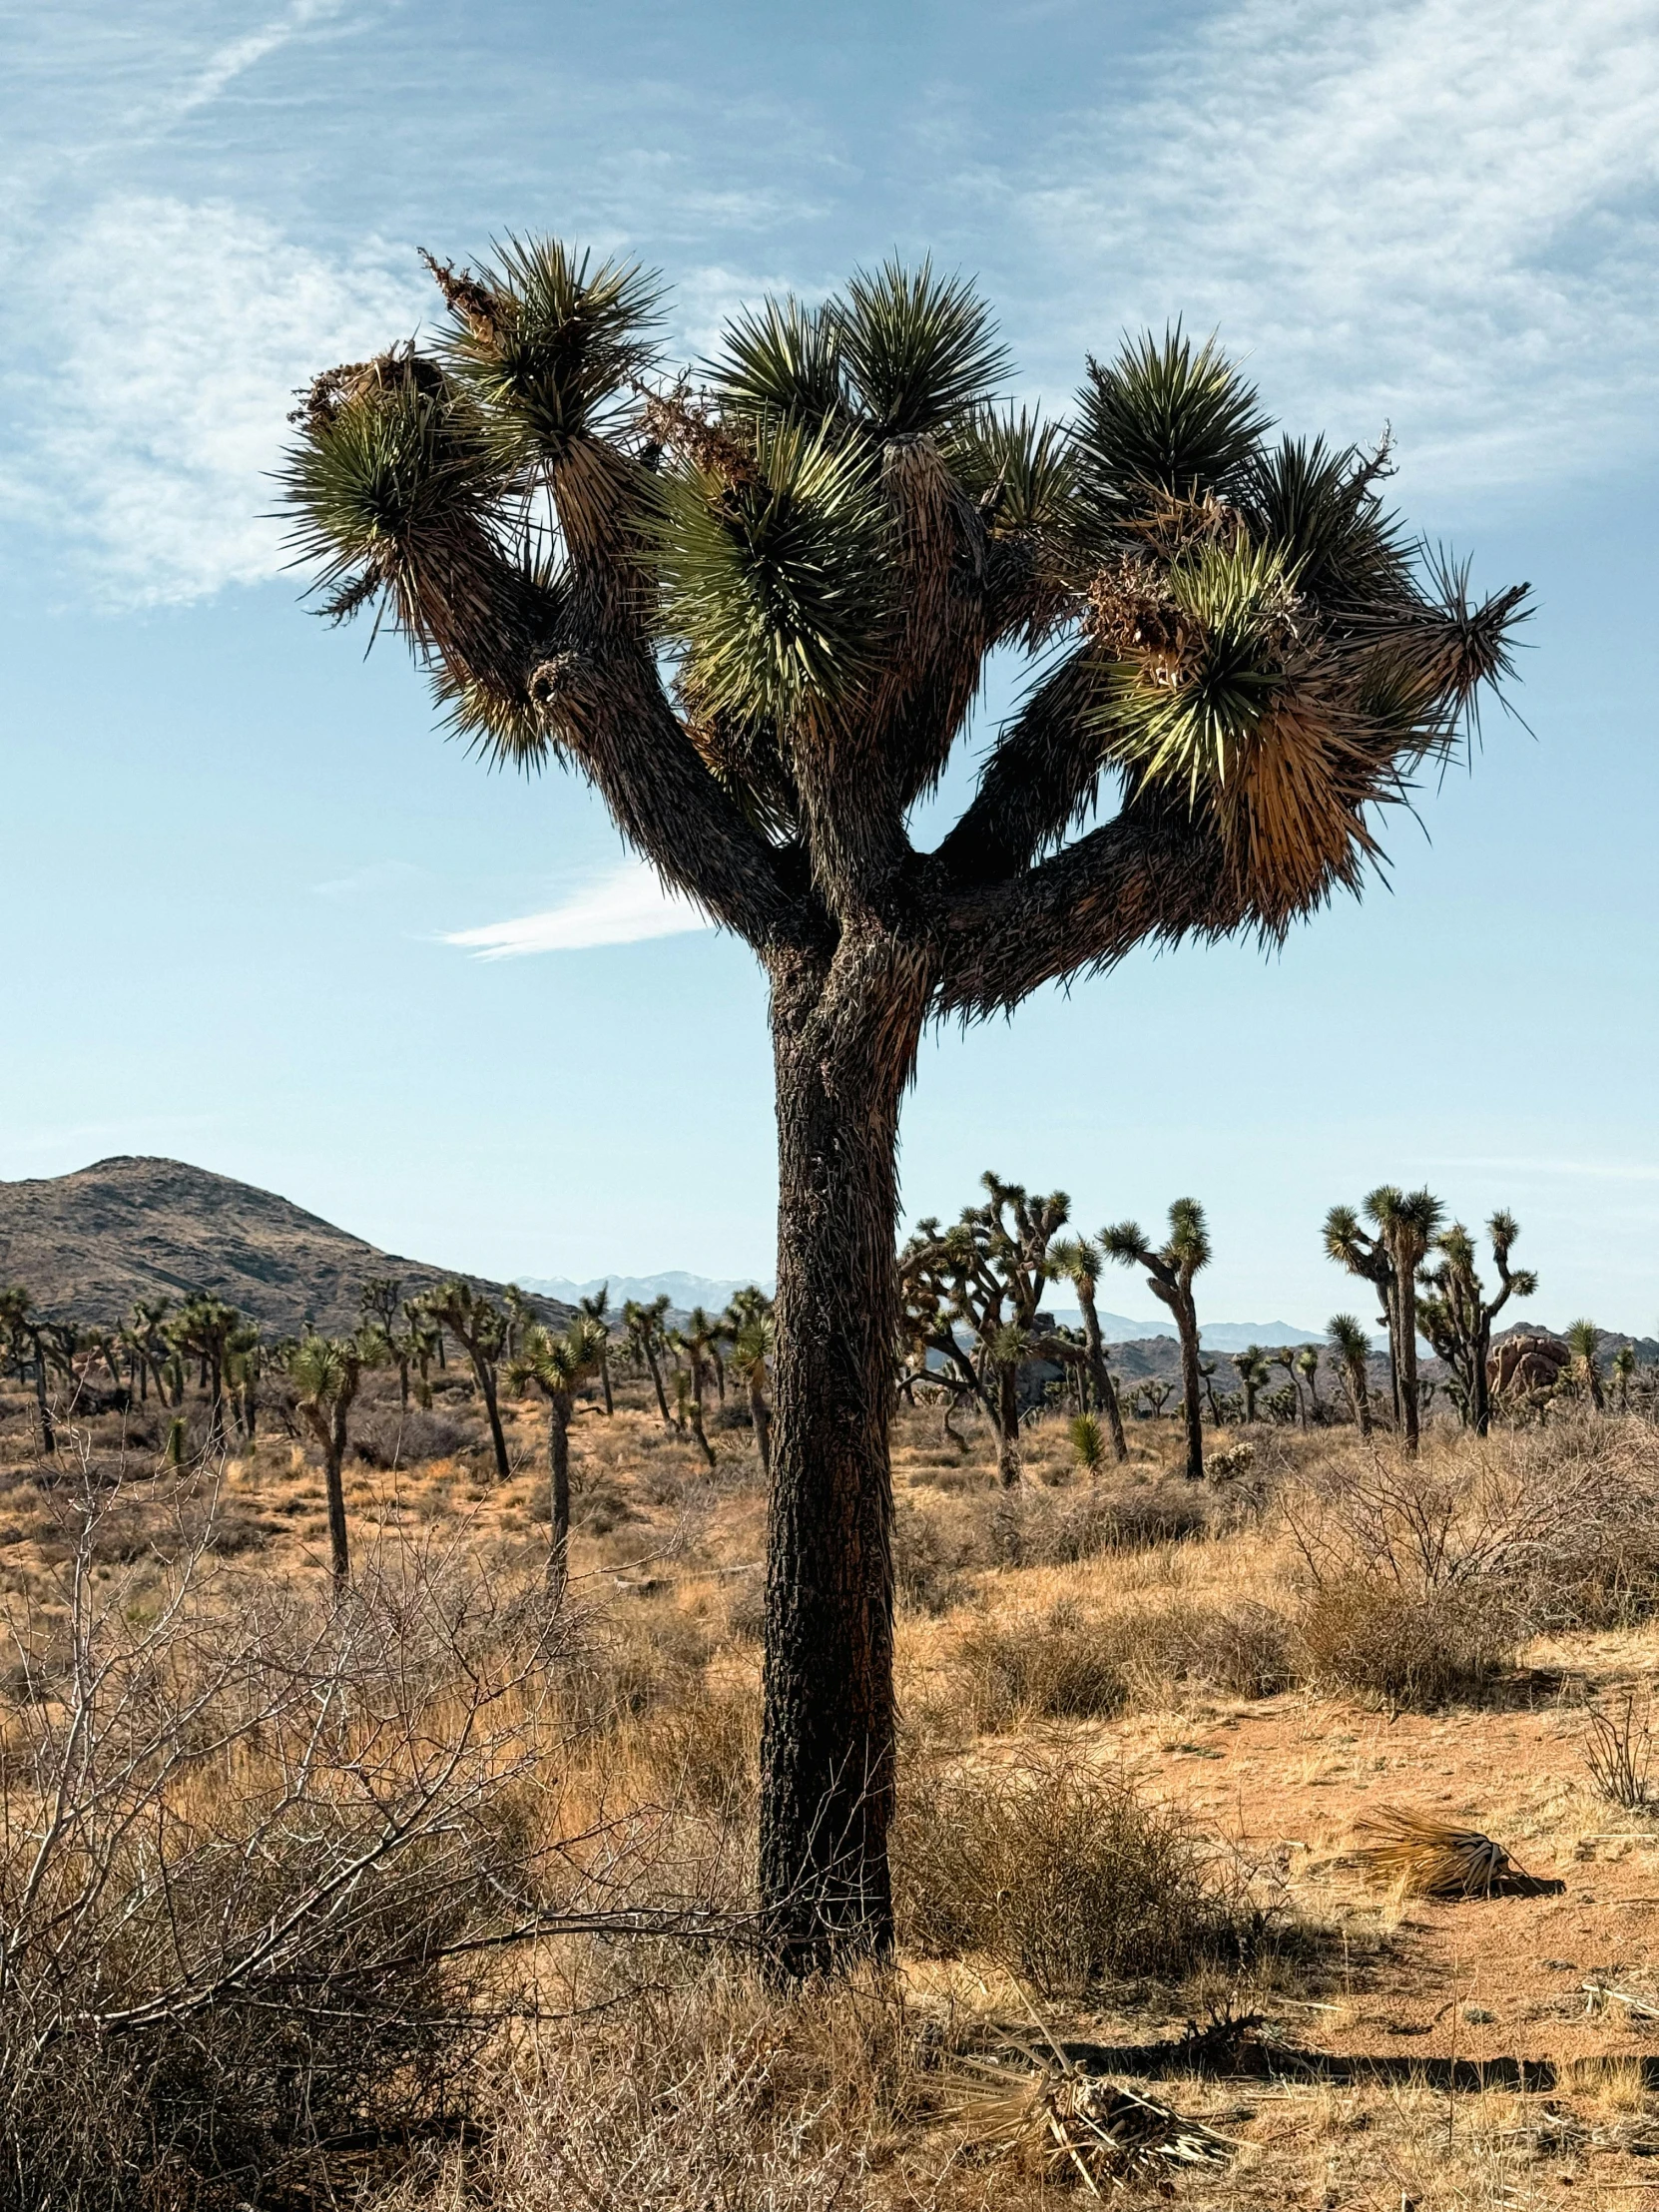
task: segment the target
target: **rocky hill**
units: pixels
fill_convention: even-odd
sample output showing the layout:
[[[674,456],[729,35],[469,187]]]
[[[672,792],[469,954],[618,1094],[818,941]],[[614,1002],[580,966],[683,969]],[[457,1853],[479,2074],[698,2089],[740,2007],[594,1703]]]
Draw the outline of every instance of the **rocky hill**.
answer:
[[[458,1273],[382,1251],[273,1193],[178,1161],[121,1155],[57,1178],[0,1182],[0,1285],[25,1285],[39,1310],[52,1318],[107,1325],[125,1319],[135,1301],[208,1291],[258,1319],[271,1335],[295,1334],[306,1319],[327,1333],[347,1332],[357,1321],[359,1287],[366,1276],[398,1276],[408,1298]],[[568,1311],[551,1300],[534,1302],[553,1320]],[[495,1293],[502,1287],[468,1276],[474,1286]]]

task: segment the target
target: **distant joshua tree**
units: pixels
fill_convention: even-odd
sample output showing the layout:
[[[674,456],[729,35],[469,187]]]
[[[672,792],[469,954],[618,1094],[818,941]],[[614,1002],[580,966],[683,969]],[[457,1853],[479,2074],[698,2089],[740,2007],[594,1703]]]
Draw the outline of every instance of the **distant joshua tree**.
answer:
[[[1510,1271],[1509,1254],[1520,1231],[1512,1215],[1498,1210],[1486,1224],[1500,1285],[1496,1296],[1488,1300],[1475,1267],[1475,1244],[1463,1224],[1455,1222],[1434,1239],[1435,1265],[1420,1269],[1417,1320],[1422,1335],[1451,1372],[1461,1415],[1477,1436],[1488,1434],[1491,1407],[1489,1368],[1493,1321],[1511,1297],[1526,1299],[1536,1294],[1537,1276],[1531,1271]]]
[[[1333,1357],[1341,1370],[1355,1419],[1362,1436],[1369,1436],[1372,1431],[1369,1373],[1370,1339],[1362,1323],[1354,1316],[1338,1313],[1328,1323],[1328,1337]]]
[[[1420,1397],[1417,1385],[1416,1277],[1444,1214],[1441,1202],[1424,1188],[1408,1194],[1388,1184],[1372,1191],[1364,1202],[1364,1211],[1374,1225],[1375,1235],[1363,1231],[1352,1208],[1334,1207],[1326,1218],[1325,1239],[1328,1255],[1377,1285],[1383,1293],[1385,1323],[1388,1330],[1395,1415],[1408,1454],[1418,1449]]]
[[[1254,1423],[1257,1418],[1258,1394],[1270,1382],[1270,1360],[1261,1347],[1253,1345],[1232,1356],[1231,1362],[1239,1377],[1244,1402],[1244,1418],[1247,1425]]]
[[[624,1305],[623,1318],[626,1341],[631,1357],[651,1375],[664,1427],[670,1428],[675,1425],[666,1397],[660,1357],[668,1348],[666,1317],[669,1310],[669,1295],[661,1294],[648,1305],[630,1300]]]
[[[1625,1343],[1615,1352],[1611,1364],[1611,1371],[1614,1381],[1618,1410],[1621,1415],[1628,1412],[1630,1385],[1635,1375],[1637,1363],[1634,1347]]]
[[[690,1394],[686,1405],[692,1433],[709,1466],[715,1466],[716,1456],[705,1430],[705,1392],[710,1367],[711,1350],[721,1327],[700,1305],[690,1310],[685,1328],[675,1334],[675,1340],[688,1357],[690,1368]]]
[[[1597,1413],[1606,1410],[1606,1401],[1600,1363],[1600,1331],[1592,1320],[1584,1318],[1572,1323],[1567,1330],[1565,1341],[1572,1361],[1571,1371],[1574,1381],[1584,1389]]]
[[[1214,345],[1145,335],[1088,369],[1073,422],[1044,422],[1002,403],[1011,365],[970,283],[889,264],[817,305],[773,297],[737,315],[694,378],[662,361],[659,290],[641,272],[541,240],[508,243],[477,273],[431,264],[449,315],[435,335],[320,374],[301,406],[284,485],[334,618],[385,611],[432,673],[455,723],[487,757],[531,767],[556,758],[592,782],[626,837],[674,885],[754,948],[769,980],[780,1143],[778,1347],[760,1810],[761,1910],[780,1965],[804,1973],[893,1938],[885,1839],[893,1800],[890,1422],[898,1116],[929,1020],[990,1018],[1059,978],[1121,961],[1135,946],[1252,933],[1273,940],[1365,873],[1376,812],[1452,745],[1478,689],[1500,677],[1523,593],[1473,605],[1461,574],[1422,557],[1379,502],[1384,457],[1270,436],[1255,393]],[[989,752],[974,800],[930,852],[911,843],[908,821],[958,746],[990,656],[1032,659],[1036,678]]]
[[[1161,1248],[1152,1249],[1139,1225],[1129,1220],[1103,1230],[1098,1241],[1106,1256],[1125,1265],[1145,1268],[1150,1290],[1174,1315],[1180,1343],[1186,1435],[1185,1475],[1194,1482],[1203,1478],[1202,1387],[1199,1354],[1199,1331],[1193,1289],[1193,1279],[1210,1261],[1211,1249],[1203,1206],[1194,1198],[1176,1200],[1169,1209],[1169,1236]]]
[[[498,1405],[498,1370],[507,1348],[508,1328],[506,1316],[487,1297],[460,1280],[450,1279],[423,1301],[439,1328],[448,1330],[467,1352],[486,1412],[498,1479],[507,1481],[511,1471]]]
[[[905,1311],[935,1314],[938,1327],[928,1342],[973,1385],[996,1433],[999,1473],[1005,1486],[1020,1479],[1018,1370],[1030,1351],[1032,1328],[1048,1281],[1055,1272],[1049,1249],[1070,1215],[1066,1193],[1033,1194],[988,1172],[981,1177],[987,1203],[965,1208],[957,1223],[942,1232],[936,1220],[923,1220],[899,1255],[898,1266]],[[971,1364],[956,1339],[957,1323],[972,1331],[976,1350]]]
[[[765,1310],[753,1309],[739,1318],[731,1339],[734,1366],[746,1385],[753,1427],[764,1476],[770,1481],[772,1462],[771,1436],[773,1415],[767,1393],[771,1364],[776,1354],[776,1320],[767,1301]]]
[[[609,1286],[603,1286],[595,1293],[578,1297],[578,1310],[581,1317],[595,1325],[598,1331],[599,1367],[604,1411],[607,1416],[613,1416],[615,1411],[610,1360]]]
[[[313,1434],[323,1454],[333,1583],[338,1592],[349,1578],[349,1545],[343,1490],[343,1463],[348,1441],[348,1413],[358,1393],[363,1368],[373,1362],[368,1341],[362,1336],[333,1340],[310,1331],[286,1352],[286,1372],[295,1388],[297,1409]]]
[[[550,1514],[551,1534],[547,1574],[549,1589],[556,1596],[562,1595],[567,1582],[571,1500],[569,1472],[569,1428],[576,1409],[576,1394],[584,1382],[601,1373],[607,1334],[602,1321],[593,1315],[577,1314],[563,1333],[555,1334],[533,1318],[524,1324],[517,1354],[504,1372],[509,1389],[517,1394],[533,1386],[546,1398],[549,1410]]]
[[[1100,1327],[1096,1298],[1102,1255],[1097,1245],[1085,1238],[1072,1238],[1053,1245],[1049,1257],[1056,1278],[1069,1279],[1077,1295],[1082,1318],[1087,1380],[1095,1407],[1105,1415],[1111,1435],[1114,1457],[1120,1464],[1127,1459],[1127,1445],[1116,1387],[1110,1373]]]
[[[211,1452],[223,1448],[226,1441],[225,1416],[226,1362],[231,1341],[244,1322],[236,1308],[209,1294],[199,1293],[189,1296],[171,1320],[168,1333],[180,1358],[195,1358],[205,1372],[210,1402],[209,1431],[206,1448]]]

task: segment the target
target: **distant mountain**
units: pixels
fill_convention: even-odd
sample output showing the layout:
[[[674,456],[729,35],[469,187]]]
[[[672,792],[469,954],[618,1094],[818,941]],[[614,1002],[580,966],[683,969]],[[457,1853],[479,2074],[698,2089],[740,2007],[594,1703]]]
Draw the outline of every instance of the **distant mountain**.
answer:
[[[1201,1323],[1200,1337],[1203,1348],[1224,1353],[1242,1351],[1253,1345],[1266,1349],[1324,1342],[1324,1330],[1299,1329],[1283,1323]],[[1173,1321],[1134,1319],[1102,1312],[1099,1316],[1103,1340],[1109,1344],[1143,1343],[1157,1337],[1176,1337]],[[1045,1309],[1067,1327],[1080,1327],[1080,1311],[1059,1306]]]
[[[631,1299],[647,1305],[666,1292],[672,1310],[683,1314],[698,1306],[717,1313],[723,1310],[735,1293],[760,1281],[760,1287],[772,1294],[772,1278],[713,1279],[681,1271],[670,1271],[646,1277],[614,1275],[579,1283],[566,1279],[520,1279],[520,1288],[569,1304],[607,1288],[613,1313]]]
[[[107,1326],[125,1320],[135,1300],[210,1292],[259,1320],[273,1335],[295,1334],[307,1318],[326,1333],[347,1333],[358,1321],[358,1289],[366,1276],[397,1276],[409,1298],[459,1273],[387,1253],[268,1191],[174,1160],[121,1156],[58,1178],[0,1182],[0,1283],[26,1286],[40,1311],[53,1318]],[[562,1320],[567,1308],[549,1298],[545,1318]],[[469,1275],[473,1286],[495,1294],[503,1287]]]

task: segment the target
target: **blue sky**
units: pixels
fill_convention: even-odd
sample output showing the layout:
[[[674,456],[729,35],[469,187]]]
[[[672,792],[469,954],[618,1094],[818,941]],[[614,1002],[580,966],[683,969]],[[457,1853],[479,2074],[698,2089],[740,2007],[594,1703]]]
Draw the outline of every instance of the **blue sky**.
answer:
[[[733,307],[774,285],[818,293],[892,249],[974,273],[1000,311],[1023,393],[1063,407],[1086,352],[1179,312],[1247,357],[1267,404],[1292,427],[1398,441],[1397,501],[1417,528],[1471,553],[1482,583],[1528,578],[1538,594],[1514,721],[1489,714],[1480,751],[1387,828],[1391,884],[1318,918],[1271,961],[1246,946],[1133,959],[1115,976],[1037,998],[1009,1024],[929,1042],[904,1124],[904,1195],[913,1212],[955,1212],[983,1167],[1072,1194],[1084,1226],[1201,1195],[1216,1228],[1213,1314],[1315,1323],[1352,1297],[1318,1252],[1324,1208],[1381,1180],[1428,1181],[1467,1220],[1509,1204],[1543,1283],[1539,1316],[1659,1328],[1659,1147],[1654,1140],[1656,494],[1659,489],[1659,0],[1250,0],[1224,5],[432,5],[370,0],[70,5],[6,15],[0,484],[8,936],[0,1177],[55,1174],[116,1151],[168,1152],[272,1187],[390,1247],[497,1275],[770,1271],[773,1180],[764,995],[748,952],[666,908],[579,787],[488,774],[443,740],[407,663],[299,613],[267,483],[294,386],[430,313],[415,247],[465,259],[505,231],[542,229],[644,258],[672,281],[674,341],[695,357]],[[1013,694],[1006,673],[988,690],[978,741]],[[1109,1304],[1149,1304],[1127,1276]]]

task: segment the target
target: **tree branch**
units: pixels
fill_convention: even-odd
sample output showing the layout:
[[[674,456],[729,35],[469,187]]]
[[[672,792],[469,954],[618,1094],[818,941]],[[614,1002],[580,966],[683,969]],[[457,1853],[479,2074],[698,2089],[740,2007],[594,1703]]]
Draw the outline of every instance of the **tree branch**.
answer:
[[[1109,968],[1141,942],[1173,942],[1188,934],[1220,936],[1245,918],[1245,908],[1227,885],[1219,845],[1180,808],[1154,806],[1143,800],[1087,836],[1015,878],[943,902],[933,925],[938,964],[932,1011],[972,1019],[1011,1009],[1042,984],[1085,969]]]

